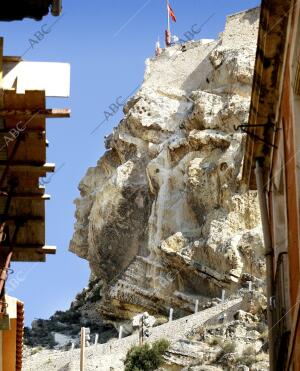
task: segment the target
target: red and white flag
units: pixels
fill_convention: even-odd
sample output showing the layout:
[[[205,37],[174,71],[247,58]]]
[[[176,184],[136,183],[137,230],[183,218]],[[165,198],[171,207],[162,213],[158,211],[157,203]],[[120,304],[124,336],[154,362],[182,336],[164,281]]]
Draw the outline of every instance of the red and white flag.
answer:
[[[169,4],[169,2],[167,5],[169,14],[173,21],[176,22],[176,17],[174,12]]]

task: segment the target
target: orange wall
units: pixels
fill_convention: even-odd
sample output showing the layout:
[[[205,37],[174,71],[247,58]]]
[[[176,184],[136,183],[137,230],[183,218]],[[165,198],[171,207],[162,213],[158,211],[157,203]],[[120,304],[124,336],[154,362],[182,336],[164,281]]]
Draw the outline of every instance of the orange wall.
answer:
[[[3,354],[3,363],[2,368],[3,366],[3,371],[15,371],[16,369],[16,339],[17,321],[16,319],[12,319],[10,320],[11,324],[11,330],[9,331],[3,331]]]
[[[286,188],[286,200],[288,247],[289,266],[290,288],[290,302],[291,308],[292,326],[296,324],[294,336],[290,343],[291,353],[290,366],[289,370],[300,371],[300,331],[299,308],[297,304],[299,288],[299,254],[300,250],[299,231],[299,202],[297,182],[297,167],[296,150],[297,150],[295,141],[296,135],[295,130],[295,126],[292,108],[291,84],[290,72],[288,62],[284,77],[282,99],[280,109],[280,115],[281,119],[280,126],[282,128],[277,134],[283,137],[284,145],[285,167],[284,165]],[[273,161],[271,175],[280,171],[278,161]],[[272,224],[271,228],[276,230],[276,225]],[[272,201],[272,191],[269,200]],[[273,205],[271,201],[269,206]],[[270,211],[272,215],[272,207]],[[273,219],[271,214],[271,221]]]

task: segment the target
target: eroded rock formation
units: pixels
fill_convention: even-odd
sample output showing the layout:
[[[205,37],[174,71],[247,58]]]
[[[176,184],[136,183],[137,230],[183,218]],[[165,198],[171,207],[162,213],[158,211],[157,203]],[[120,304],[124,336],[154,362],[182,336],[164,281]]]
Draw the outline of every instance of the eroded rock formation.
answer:
[[[235,130],[237,126],[247,122],[249,109],[259,16],[259,8],[228,17],[225,30],[216,41],[200,41],[174,46],[163,51],[162,56],[147,60],[144,81],[136,95],[124,107],[124,118],[106,140],[106,152],[95,167],[89,169],[80,184],[80,198],[76,200],[76,224],[69,250],[89,261],[92,272],[103,284],[98,310],[102,318],[115,323],[127,320],[142,311],[164,315],[172,306],[177,317],[193,312],[196,298],[200,303],[200,309],[206,307],[212,298],[220,297],[223,288],[227,295],[234,294],[250,280],[258,286],[265,271],[257,195],[246,188],[241,179],[245,134]]]

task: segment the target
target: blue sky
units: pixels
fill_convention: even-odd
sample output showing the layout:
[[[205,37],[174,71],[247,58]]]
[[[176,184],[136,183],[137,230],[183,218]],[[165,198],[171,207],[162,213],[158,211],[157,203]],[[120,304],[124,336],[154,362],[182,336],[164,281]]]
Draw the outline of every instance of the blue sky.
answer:
[[[24,60],[40,61],[67,62],[71,64],[71,97],[67,99],[48,99],[47,104],[49,108],[69,107],[72,111],[72,118],[47,120],[47,138],[50,144],[47,154],[47,161],[56,163],[58,170],[46,186],[46,192],[53,197],[47,202],[46,217],[46,233],[48,245],[56,245],[58,249],[57,255],[48,257],[47,263],[33,264],[13,264],[14,274],[9,277],[14,279],[13,285],[8,282],[9,293],[24,301],[27,326],[35,318],[47,318],[57,310],[68,308],[75,295],[88,283],[89,271],[88,263],[68,251],[69,242],[72,236],[75,210],[73,200],[79,196],[77,186],[89,166],[94,166],[104,151],[104,136],[110,133],[122,116],[121,110],[105,121],[104,113],[121,95],[124,99],[142,82],[144,71],[144,62],[147,57],[153,56],[155,43],[159,35],[162,42],[166,21],[166,9],[164,0],[111,0],[107,1],[91,0],[81,1],[63,0],[63,14],[59,19],[49,16],[38,22],[31,20],[10,23],[0,22],[0,35],[4,37],[6,55],[23,55],[27,49]],[[213,1],[191,0],[170,0],[171,5],[177,17],[175,32],[180,38],[195,24],[201,26],[209,18],[198,38],[215,38],[223,30],[227,15],[260,5],[259,0],[217,0]],[[30,41],[44,24],[50,25],[56,22],[42,41],[30,48]],[[90,133],[102,122],[100,128],[92,134]]]

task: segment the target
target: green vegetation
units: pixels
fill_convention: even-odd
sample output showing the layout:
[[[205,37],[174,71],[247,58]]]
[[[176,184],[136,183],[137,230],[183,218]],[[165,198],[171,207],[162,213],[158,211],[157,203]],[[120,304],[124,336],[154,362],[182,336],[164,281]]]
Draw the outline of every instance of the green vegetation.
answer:
[[[31,355],[32,355],[36,354],[44,349],[40,346],[38,347],[37,347],[33,349],[32,348]]]
[[[148,343],[141,346],[136,346],[130,349],[127,354],[125,362],[124,361],[125,367],[125,371],[153,371],[162,365],[164,359],[163,358],[164,355],[169,348],[170,344],[168,340],[162,339],[154,342],[151,347]]]
[[[234,353],[236,350],[236,344],[234,342],[230,341],[225,341],[222,346],[222,348],[225,354],[232,353]]]
[[[247,357],[248,356],[255,356],[256,354],[256,350],[254,346],[250,345],[246,347],[243,352],[243,356]]]

